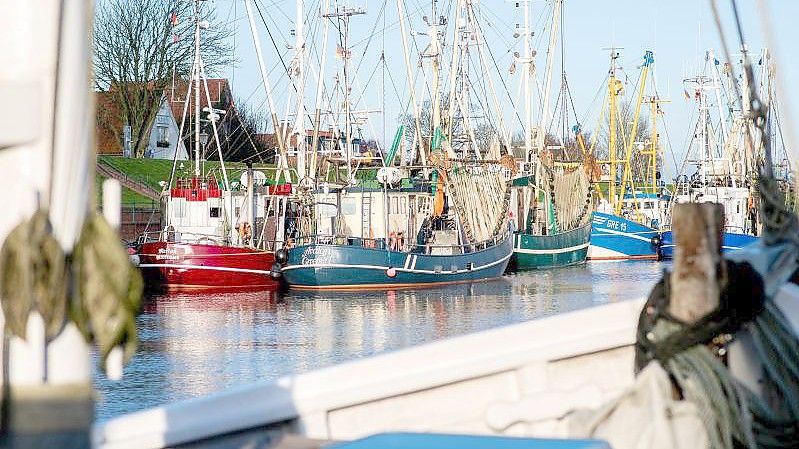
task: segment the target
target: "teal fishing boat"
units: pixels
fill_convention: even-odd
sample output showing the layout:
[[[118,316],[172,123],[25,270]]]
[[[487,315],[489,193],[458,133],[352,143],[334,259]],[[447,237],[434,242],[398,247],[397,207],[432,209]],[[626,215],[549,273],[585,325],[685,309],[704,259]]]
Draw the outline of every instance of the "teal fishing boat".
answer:
[[[513,259],[510,266],[510,270],[518,270],[562,267],[585,263],[591,234],[591,223],[589,222],[576,229],[551,235],[535,235],[523,233],[514,233]]]
[[[513,183],[511,199],[512,209],[517,211],[517,230],[514,236],[514,253],[509,269],[513,271],[561,267],[585,263],[591,236],[591,192],[589,179],[581,167],[570,170],[562,166],[552,169],[544,168],[540,171],[547,174],[547,187],[537,185],[534,175],[515,179]]]
[[[464,106],[473,104],[469,97],[473,83],[467,80],[484,76],[491,69],[487,66],[473,67],[468,63],[470,47],[483,44],[477,33],[477,16],[467,3],[459,5],[456,12],[458,26],[449,72],[453,75],[446,86],[440,69],[444,63],[441,27],[445,26],[447,18],[438,14],[436,2],[432,2],[431,22],[426,19],[430,44],[421,56],[423,63],[429,61],[433,86],[429,102],[431,113],[423,125],[421,111],[417,107],[405,127],[401,125],[385,158],[365,161],[358,148],[351,148],[352,137],[360,133],[348,104],[347,49],[343,48],[344,112],[344,130],[334,132],[344,137],[346,151],[327,158],[328,172],[304,169],[305,186],[299,195],[298,234],[275,256],[289,288],[323,290],[394,289],[486,280],[499,277],[504,273],[513,251],[513,228],[508,219],[510,192],[506,170],[515,164],[508,150],[510,133],[504,129],[498,103],[490,110],[474,110]],[[418,105],[413,87],[414,75],[405,23],[402,16],[400,23],[411,102]],[[346,180],[330,183],[328,173],[336,177],[346,171]],[[494,130],[484,138],[476,138],[478,129]],[[489,82],[485,96],[498,99]],[[338,10],[337,14],[345,23],[351,16]],[[343,120],[332,121],[330,128],[336,130]],[[449,95],[441,94],[449,86]]]
[[[556,3],[552,14],[545,86],[541,111],[545,111],[534,124],[531,86],[535,83],[533,63],[535,59],[531,39],[529,3],[524,5],[524,54],[517,61],[524,66],[521,82],[524,89],[524,160],[518,164],[519,172],[511,183],[511,212],[517,229],[513,239],[513,257],[509,268],[514,271],[571,266],[585,262],[591,237],[591,184],[584,163],[586,153],[580,132],[580,123],[569,127],[568,118],[577,116],[570,98],[565,68],[561,66],[561,85],[554,110],[549,112],[549,95],[548,88],[551,84],[553,51],[558,44],[557,29],[561,26],[560,3]],[[548,129],[560,129],[564,134],[546,134]],[[558,117],[561,122],[554,126],[549,121],[550,117]],[[569,129],[574,130],[575,136],[566,135]]]

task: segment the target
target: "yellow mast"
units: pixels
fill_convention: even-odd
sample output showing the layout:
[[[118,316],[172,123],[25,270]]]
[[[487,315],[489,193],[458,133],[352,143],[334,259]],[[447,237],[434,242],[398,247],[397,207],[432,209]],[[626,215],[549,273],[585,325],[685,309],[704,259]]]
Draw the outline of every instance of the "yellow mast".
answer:
[[[651,193],[657,193],[657,166],[658,142],[659,136],[657,132],[657,122],[658,102],[657,97],[653,96],[650,100],[650,105],[651,109],[650,113],[651,117],[651,125],[652,133],[650,139],[651,144],[650,151],[648,152],[651,159]]]
[[[650,104],[651,128],[650,149],[647,151],[642,151],[642,154],[650,157],[651,158],[649,166],[650,171],[649,174],[651,181],[651,193],[657,193],[657,161],[659,145],[659,135],[657,131],[657,116],[659,109],[659,103],[668,103],[668,100],[662,100],[656,96],[649,97],[646,102]]]
[[[616,168],[617,161],[616,148],[616,116],[617,112],[616,97],[618,94],[617,86],[618,82],[615,77],[615,60],[619,55],[612,49],[611,60],[612,58],[612,65],[608,84],[609,92],[610,109],[609,114],[609,159],[610,169],[609,192],[609,201],[613,204],[616,200],[616,179],[617,175]]]
[[[655,61],[651,51],[646,51],[643,64],[638,94],[632,127],[629,137],[629,141],[626,144],[626,152],[624,161],[625,165],[622,181],[620,187],[622,197],[615,204],[615,212],[618,216],[621,212],[623,202],[622,200],[628,180],[632,186],[631,162],[632,156],[632,152],[635,142],[640,114],[641,106],[643,99],[644,90],[650,65]],[[633,187],[633,199],[635,196],[635,190]]]

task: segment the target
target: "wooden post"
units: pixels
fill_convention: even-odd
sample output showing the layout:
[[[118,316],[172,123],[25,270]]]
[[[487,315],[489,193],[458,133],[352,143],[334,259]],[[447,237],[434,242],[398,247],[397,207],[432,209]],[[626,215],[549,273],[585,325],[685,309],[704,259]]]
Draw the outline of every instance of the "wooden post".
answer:
[[[0,217],[0,244],[4,241],[9,231],[40,208],[48,208],[53,234],[64,251],[69,252],[78,238],[95,191],[94,94],[90,91],[91,35],[94,1],[68,2],[50,0],[38,2],[17,2],[14,8],[4,8],[0,27],[5,31],[0,47],[5,64],[0,64],[0,77],[5,100],[20,107],[0,116],[0,200],[4,212]],[[47,342],[44,321],[37,311],[28,318],[26,339],[4,335],[0,365],[3,400],[0,421],[0,446],[15,448],[66,448],[91,447],[89,433],[94,411],[90,349],[74,323],[68,323],[58,336]],[[36,34],[25,30],[40,30]]]
[[[693,323],[718,307],[720,292],[726,282],[726,270],[724,265],[720,264],[724,217],[723,206],[715,203],[690,203],[675,205],[672,220],[672,226],[676,244],[671,279],[670,313],[677,318],[688,323]]]

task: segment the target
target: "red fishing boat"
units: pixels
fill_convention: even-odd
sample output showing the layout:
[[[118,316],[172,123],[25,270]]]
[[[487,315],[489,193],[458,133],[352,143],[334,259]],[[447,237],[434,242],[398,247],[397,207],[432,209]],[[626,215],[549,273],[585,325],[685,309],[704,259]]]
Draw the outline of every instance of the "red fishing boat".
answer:
[[[274,253],[257,249],[224,245],[193,243],[180,243],[165,241],[156,241],[142,244],[139,251],[140,267],[148,287],[169,290],[178,290],[214,288],[246,289],[275,288],[279,286],[279,279],[273,277],[271,269],[275,262]]]
[[[217,123],[229,112],[217,108],[212,102],[199,49],[199,40],[195,46],[195,56],[192,77],[185,85],[187,89],[180,128],[178,145],[194,146],[194,169],[192,174],[176,178],[177,150],[169,180],[163,184],[161,223],[157,232],[143,234],[139,239],[138,259],[148,290],[232,289],[265,289],[279,287],[279,267],[273,271],[275,245],[281,246],[291,185],[266,186],[266,175],[249,167],[241,176],[239,182],[230,182],[222,154]],[[206,150],[217,151],[219,167],[204,174],[202,163]],[[189,111],[193,111],[193,131],[184,135],[184,128]],[[199,16],[195,14],[196,40],[201,35]],[[208,136],[213,136],[213,142],[208,142]]]
[[[252,186],[247,191],[231,192],[221,190],[214,178],[194,178],[178,180],[165,198],[163,212],[165,218],[163,230],[156,233],[145,233],[140,239],[138,251],[139,265],[148,288],[160,290],[220,289],[256,289],[275,288],[279,286],[279,270],[274,270],[274,239],[277,229],[276,213],[266,217],[272,203],[286,198],[286,186],[268,187],[262,196]],[[236,211],[233,220],[236,224],[232,232],[226,232],[228,210]],[[253,191],[254,201],[250,202],[249,190]],[[244,213],[249,207],[254,213]]]

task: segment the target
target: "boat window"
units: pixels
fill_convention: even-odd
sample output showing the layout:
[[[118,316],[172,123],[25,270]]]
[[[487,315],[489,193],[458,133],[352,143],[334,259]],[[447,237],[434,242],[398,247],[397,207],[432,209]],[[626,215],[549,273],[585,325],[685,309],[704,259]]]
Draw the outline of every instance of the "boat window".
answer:
[[[399,213],[398,208],[399,208],[398,204],[399,200],[399,198],[395,197],[391,197],[390,200],[390,214],[395,214]]]
[[[217,218],[220,217],[220,208],[218,207],[211,207],[209,212],[209,216],[213,218]]]
[[[342,214],[347,215],[355,215],[357,208],[356,200],[353,198],[345,198],[342,202]]]
[[[240,215],[240,207],[236,207],[235,210],[235,217],[237,217],[237,219]]]
[[[336,206],[333,204],[318,204],[318,213],[320,217],[325,217],[327,218],[336,216]]]

